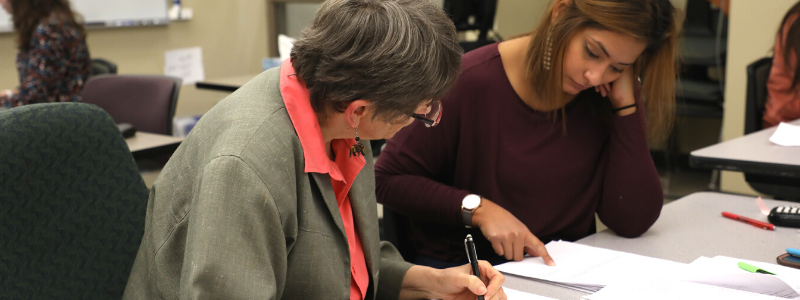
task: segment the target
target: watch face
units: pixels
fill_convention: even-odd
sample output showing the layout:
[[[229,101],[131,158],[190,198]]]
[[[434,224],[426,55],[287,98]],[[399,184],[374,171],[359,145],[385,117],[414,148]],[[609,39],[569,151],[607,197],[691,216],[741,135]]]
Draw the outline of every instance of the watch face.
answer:
[[[463,207],[470,210],[477,208],[480,205],[481,199],[479,196],[475,195],[467,195],[469,196],[465,197],[462,203]]]

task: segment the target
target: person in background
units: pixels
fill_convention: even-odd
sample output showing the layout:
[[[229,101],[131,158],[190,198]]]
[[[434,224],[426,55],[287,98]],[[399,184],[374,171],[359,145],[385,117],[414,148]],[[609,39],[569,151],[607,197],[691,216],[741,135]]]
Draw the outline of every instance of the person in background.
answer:
[[[669,133],[674,115],[678,12],[668,0],[615,1],[611,0],[553,0],[534,32],[521,37],[477,49],[463,55],[461,77],[442,102],[445,112],[441,126],[428,129],[415,123],[389,140],[375,166],[378,202],[408,217],[417,263],[442,268],[466,262],[462,244],[456,238],[469,233],[476,237],[478,256],[495,264],[511,260],[520,261],[525,254],[542,257],[546,264],[555,265],[542,243],[553,240],[574,241],[595,232],[595,213],[609,229],[624,237],[636,237],[646,232],[659,216],[663,201],[661,184],[649,151],[647,139],[660,140]]]
[[[505,278],[486,261],[480,262],[480,278],[472,275],[469,264],[443,270],[406,263],[391,244],[379,241],[372,152],[365,140],[388,138],[415,119],[435,126],[441,111],[437,101],[457,79],[461,55],[455,28],[446,15],[427,0],[328,0],[320,5],[312,22],[306,27],[282,66],[265,71],[212,108],[198,123],[166,164],[150,191],[144,236],[123,299],[476,299],[476,293],[488,299],[506,299],[501,286]]]
[[[767,128],[777,125],[781,122],[791,121],[800,118],[800,89],[798,85],[800,81],[800,71],[798,64],[800,60],[800,23],[797,18],[800,14],[800,2],[797,2],[785,15],[777,32],[771,69],[767,83],[767,98],[764,110],[762,127]]]
[[[8,108],[35,103],[60,102],[77,102],[81,100],[81,92],[90,70],[90,58],[83,26],[78,22],[67,0],[0,0],[0,6],[11,15],[16,36],[18,53],[16,63],[19,79],[19,86],[15,89],[4,90],[0,95],[0,107]]]

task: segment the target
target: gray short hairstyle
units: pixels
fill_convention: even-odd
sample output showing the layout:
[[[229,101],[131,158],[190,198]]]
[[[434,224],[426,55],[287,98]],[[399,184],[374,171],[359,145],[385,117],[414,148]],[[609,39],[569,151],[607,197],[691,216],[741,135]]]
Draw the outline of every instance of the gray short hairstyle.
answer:
[[[354,100],[362,99],[370,101],[375,107],[375,117],[388,121],[412,113],[422,103],[443,97],[456,80],[460,71],[460,58],[462,53],[452,21],[428,0],[327,0],[319,7],[313,20],[302,32],[301,37],[295,42],[291,54],[291,60],[297,76],[310,91],[312,108],[324,118],[329,108],[341,113]]]

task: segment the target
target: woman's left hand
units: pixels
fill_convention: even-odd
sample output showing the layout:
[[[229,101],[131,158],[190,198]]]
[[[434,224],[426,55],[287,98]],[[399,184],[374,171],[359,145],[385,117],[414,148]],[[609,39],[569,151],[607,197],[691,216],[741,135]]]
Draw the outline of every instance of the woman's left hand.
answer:
[[[613,108],[617,108],[635,104],[634,91],[634,73],[632,67],[628,67],[619,78],[612,82],[594,87],[596,91],[601,93],[601,96],[608,97]]]

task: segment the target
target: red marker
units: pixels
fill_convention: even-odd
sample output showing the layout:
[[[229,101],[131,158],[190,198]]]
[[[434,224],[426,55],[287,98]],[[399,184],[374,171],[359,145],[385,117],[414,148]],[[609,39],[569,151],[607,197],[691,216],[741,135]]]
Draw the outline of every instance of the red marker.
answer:
[[[745,217],[737,215],[732,213],[726,212],[722,212],[722,216],[739,221],[761,228],[768,230],[774,230],[775,225],[767,223],[755,220]]]

